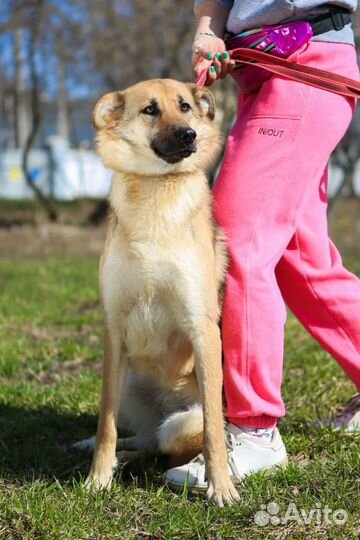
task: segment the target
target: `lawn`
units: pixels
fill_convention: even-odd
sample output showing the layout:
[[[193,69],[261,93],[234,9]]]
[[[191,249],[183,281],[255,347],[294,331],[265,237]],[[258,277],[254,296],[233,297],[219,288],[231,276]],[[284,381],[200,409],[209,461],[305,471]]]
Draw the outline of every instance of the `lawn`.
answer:
[[[241,502],[231,508],[219,509],[207,504],[204,499],[174,494],[161,483],[166,462],[150,456],[131,465],[121,467],[110,493],[87,493],[82,485],[90,464],[90,456],[71,449],[72,442],[94,435],[99,398],[102,349],[102,315],[98,303],[97,280],[97,247],[101,245],[102,232],[63,225],[56,228],[27,225],[22,232],[16,226],[0,233],[0,453],[0,540],[146,539],[303,539],[356,539],[360,534],[360,437],[313,427],[313,419],[335,413],[355,390],[336,364],[303,330],[291,315],[288,320],[283,394],[287,407],[287,417],[280,422],[280,429],[290,456],[288,468],[268,476],[261,474],[253,475],[241,485]],[[342,244],[347,266],[360,275],[359,233],[351,234],[356,208],[341,214],[334,212],[333,234]],[[38,246],[33,250],[28,247],[32,241]]]

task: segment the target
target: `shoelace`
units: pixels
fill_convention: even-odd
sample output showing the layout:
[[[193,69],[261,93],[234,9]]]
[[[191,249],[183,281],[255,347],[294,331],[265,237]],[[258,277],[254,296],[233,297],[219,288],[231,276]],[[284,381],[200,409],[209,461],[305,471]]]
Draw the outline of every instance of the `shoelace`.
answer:
[[[190,465],[190,463],[194,463],[205,464],[205,460],[203,455],[204,454],[200,453],[188,462]]]
[[[225,441],[227,449],[230,451],[234,450],[235,448],[236,447],[241,445],[241,442],[236,439],[235,435],[228,430],[226,424],[225,427]],[[204,454],[200,453],[199,454],[189,461],[189,463],[197,463],[201,465],[205,464],[205,460],[203,455]]]
[[[225,440],[228,451],[228,460],[231,467],[231,462],[230,453],[235,447],[240,445],[241,443],[237,442],[235,437],[232,433],[227,430],[225,425]],[[199,479],[200,467],[205,465],[205,459],[203,454],[199,452],[199,454],[189,461],[189,464],[194,463],[198,464],[200,466],[196,472],[197,479],[198,477]],[[204,481],[207,481],[206,469],[205,471]]]
[[[236,446],[240,446],[241,444],[241,442],[237,441],[237,440],[234,434],[227,430],[225,430],[225,439],[226,445],[227,447],[230,451],[235,449]]]

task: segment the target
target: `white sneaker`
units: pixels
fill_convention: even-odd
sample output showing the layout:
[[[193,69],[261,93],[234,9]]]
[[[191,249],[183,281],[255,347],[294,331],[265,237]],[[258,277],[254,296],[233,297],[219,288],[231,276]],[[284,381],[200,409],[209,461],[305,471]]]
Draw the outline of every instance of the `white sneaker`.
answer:
[[[334,417],[323,420],[317,421],[316,425],[320,427],[332,426],[336,429],[343,429],[349,432],[360,432],[360,393],[358,393],[349,400],[340,414]]]
[[[270,442],[265,445],[257,442],[255,437],[250,435],[245,431],[229,422],[225,428],[228,451],[228,468],[230,476],[234,484],[238,483],[245,476],[258,471],[268,469],[277,466],[284,466],[287,462],[287,457],[286,450],[277,427],[275,428]],[[186,484],[190,491],[206,491],[208,487],[206,477],[204,456],[200,454],[187,464],[167,470],[166,480],[170,487],[181,488]]]

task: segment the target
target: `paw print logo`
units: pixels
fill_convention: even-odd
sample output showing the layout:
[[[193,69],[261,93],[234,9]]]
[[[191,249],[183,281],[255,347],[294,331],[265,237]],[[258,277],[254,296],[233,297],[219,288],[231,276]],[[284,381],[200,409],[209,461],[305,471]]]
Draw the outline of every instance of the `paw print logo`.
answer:
[[[275,526],[280,524],[281,520],[278,516],[280,509],[279,505],[275,502],[271,502],[266,505],[264,504],[261,505],[261,510],[257,512],[254,516],[254,520],[255,524],[261,527],[264,527],[270,524]]]
[[[270,502],[267,506],[267,511],[270,515],[270,521],[272,525],[279,525],[280,523],[280,519],[278,516],[280,509],[279,505],[275,502]]]
[[[254,520],[255,524],[261,527],[263,527],[269,524],[270,520],[270,516],[269,516],[268,512],[265,511],[266,506],[267,505],[263,504],[261,506],[261,510],[257,512],[254,516]]]

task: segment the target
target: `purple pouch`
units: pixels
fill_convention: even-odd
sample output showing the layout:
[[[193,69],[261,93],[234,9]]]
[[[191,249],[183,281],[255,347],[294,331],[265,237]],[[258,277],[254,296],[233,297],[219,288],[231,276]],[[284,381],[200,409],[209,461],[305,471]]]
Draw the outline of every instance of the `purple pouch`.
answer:
[[[286,58],[293,54],[312,38],[313,34],[311,25],[306,21],[295,21],[286,24],[265,26],[255,29],[243,32],[226,40],[226,45],[228,50],[239,48],[249,48],[257,50],[280,57]],[[233,73],[233,77],[239,86],[241,91],[245,93],[250,93],[254,91],[266,81],[271,78],[272,74],[259,67],[254,66],[240,66]]]

